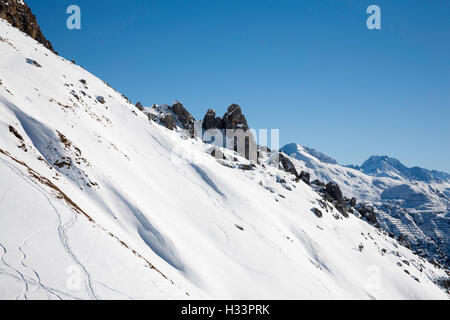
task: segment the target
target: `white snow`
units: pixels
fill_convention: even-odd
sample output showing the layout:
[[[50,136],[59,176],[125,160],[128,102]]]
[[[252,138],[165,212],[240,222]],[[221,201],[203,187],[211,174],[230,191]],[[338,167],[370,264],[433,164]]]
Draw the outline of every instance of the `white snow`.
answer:
[[[186,138],[177,131],[170,131],[152,122],[120,94],[80,67],[54,54],[4,21],[0,20],[0,202],[0,299],[231,299],[319,299],[448,299],[446,293],[434,283],[446,274],[354,216],[344,220],[336,211],[326,212],[321,220],[310,211],[315,207],[319,208],[317,193],[306,184],[293,182],[291,176],[277,169],[258,166],[252,172],[237,169],[237,163],[217,161],[206,152],[212,148],[200,141]],[[27,58],[36,61],[41,67],[27,63]],[[104,105],[96,100],[98,96],[105,97]],[[410,265],[396,265],[403,260],[409,261]],[[9,130],[11,125],[23,140]]]

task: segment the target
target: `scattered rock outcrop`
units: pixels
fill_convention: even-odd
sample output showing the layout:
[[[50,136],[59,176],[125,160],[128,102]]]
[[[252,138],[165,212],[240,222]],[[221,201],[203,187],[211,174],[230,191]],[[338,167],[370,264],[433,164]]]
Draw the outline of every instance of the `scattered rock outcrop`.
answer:
[[[325,190],[327,200],[331,201],[337,210],[345,217],[349,217],[347,210],[346,203],[339,185],[333,182],[331,182],[326,185]]]
[[[143,104],[142,106],[141,102],[137,102],[136,105],[135,105],[138,110],[143,111],[144,109]]]
[[[357,206],[356,209],[361,215],[364,218],[371,224],[378,227],[379,225],[378,221],[376,217],[375,210],[373,206],[370,206],[365,204],[361,204]]]
[[[96,99],[99,103],[104,104],[106,103],[106,101],[104,97],[102,96],[97,96]]]
[[[294,165],[290,159],[283,153],[279,153],[279,160],[282,166],[285,171],[294,175],[295,175],[296,178],[299,178],[299,175]]]
[[[208,110],[203,120],[202,126],[204,130],[217,129],[242,129],[246,132],[249,128],[246,118],[242,112],[242,110],[240,106],[236,104],[232,104],[222,118],[216,116],[215,110],[211,109]]]
[[[310,178],[310,173],[303,171],[302,171],[299,176],[299,179],[305,183],[309,185],[310,185],[310,181],[311,177]]]
[[[216,117],[216,113],[214,109],[209,109],[206,114],[204,118],[202,123],[202,127],[204,130],[217,129],[223,129],[223,125],[222,120],[220,117]]]
[[[194,130],[194,124],[195,120],[194,118],[188,110],[184,107],[182,103],[181,103],[177,101],[168,109],[176,116],[176,120],[180,123],[183,129],[188,130],[193,136]]]
[[[242,129],[246,132],[249,128],[245,117],[242,113],[241,107],[240,106],[236,104],[232,104],[228,109],[222,119],[222,124],[224,129]]]
[[[313,208],[312,211],[318,218],[322,218],[323,214],[318,208]]]
[[[232,104],[222,118],[217,117],[215,110],[211,109],[208,110],[202,122],[202,130],[209,130],[214,129],[227,130],[223,132],[223,136],[227,136],[231,133],[228,130],[234,131],[234,145],[233,150],[239,153],[247,159],[257,162],[259,154],[254,135],[249,131],[248,124],[240,106],[236,104]],[[243,141],[243,146],[238,144]],[[242,136],[242,132],[244,133],[244,137]]]
[[[164,116],[165,117],[160,119],[161,122],[167,129],[172,130],[176,129],[176,124],[174,118],[172,114],[167,114]]]
[[[25,33],[43,45],[48,49],[55,53],[56,53],[53,48],[51,42],[46,39],[42,32],[34,14],[28,6],[23,0],[0,0],[0,18],[4,19],[10,23],[14,27]]]

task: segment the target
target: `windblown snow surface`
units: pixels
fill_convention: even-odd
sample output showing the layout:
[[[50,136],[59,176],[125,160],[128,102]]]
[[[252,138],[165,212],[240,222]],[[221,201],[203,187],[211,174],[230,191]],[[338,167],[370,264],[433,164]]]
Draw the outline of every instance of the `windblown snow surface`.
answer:
[[[0,22],[0,299],[243,299],[247,298],[414,299],[448,299],[446,293],[435,283],[446,274],[355,216],[343,219],[336,210],[325,212],[321,219],[310,211],[318,205],[319,195],[304,183],[296,183],[290,175],[275,168],[257,165],[254,171],[241,171],[236,164],[218,161],[207,153],[211,147],[199,140],[186,138],[180,131],[170,131],[152,122],[116,91],[80,67],[54,54],[4,21]]]

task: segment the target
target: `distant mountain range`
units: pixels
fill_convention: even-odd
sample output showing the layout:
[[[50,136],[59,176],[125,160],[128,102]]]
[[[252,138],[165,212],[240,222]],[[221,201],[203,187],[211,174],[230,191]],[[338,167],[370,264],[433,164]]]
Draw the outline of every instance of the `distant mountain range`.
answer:
[[[356,166],[350,165],[349,167],[363,172],[369,175],[379,177],[389,177],[395,179],[403,178],[417,181],[432,182],[432,181],[439,182],[450,181],[450,174],[434,170],[430,170],[419,167],[408,168],[397,159],[386,156],[372,156],[360,166]]]
[[[388,177],[394,179],[407,179],[415,181],[432,182],[450,182],[450,174],[444,172],[417,167],[409,168],[402,163],[397,159],[387,156],[381,156],[373,155],[360,166],[356,165],[343,165],[346,167],[360,171],[368,175],[378,177]],[[316,158],[323,163],[332,164],[339,164],[334,158],[313,148],[304,146],[293,143],[285,145],[282,149],[282,151],[289,155],[294,155],[299,160],[308,160],[301,153],[305,153]]]
[[[448,265],[450,260],[450,175],[446,173],[417,167],[409,168],[396,159],[385,156],[372,156],[360,166],[350,165],[346,166],[340,165],[331,157],[319,151],[296,144],[288,144],[280,150],[295,159],[295,165],[299,171],[303,170],[309,173],[313,179],[317,179],[326,183],[330,181],[338,183],[346,196],[355,197],[360,201],[367,202],[374,204],[377,210],[377,217],[383,228],[398,236],[402,235],[407,237],[415,250],[430,258],[434,258]]]

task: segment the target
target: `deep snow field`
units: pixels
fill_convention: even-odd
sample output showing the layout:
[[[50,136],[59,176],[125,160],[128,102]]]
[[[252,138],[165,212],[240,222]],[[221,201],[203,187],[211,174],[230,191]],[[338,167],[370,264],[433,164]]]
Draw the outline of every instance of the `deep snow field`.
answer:
[[[119,93],[80,67],[54,54],[4,21],[0,22],[0,299],[332,299],[448,299],[448,294],[434,283],[445,275],[444,270],[435,267],[368,224],[352,215],[347,220],[332,208],[319,219],[311,211],[319,207],[319,195],[306,184],[294,182],[292,176],[275,168],[258,166],[251,172],[225,166],[209,155],[211,147],[197,139],[187,139],[180,130],[171,131],[150,121]],[[285,178],[286,184],[278,183]]]

